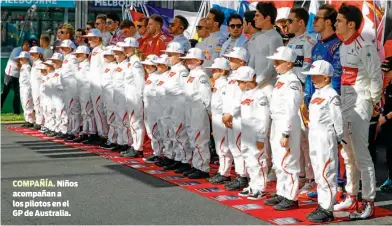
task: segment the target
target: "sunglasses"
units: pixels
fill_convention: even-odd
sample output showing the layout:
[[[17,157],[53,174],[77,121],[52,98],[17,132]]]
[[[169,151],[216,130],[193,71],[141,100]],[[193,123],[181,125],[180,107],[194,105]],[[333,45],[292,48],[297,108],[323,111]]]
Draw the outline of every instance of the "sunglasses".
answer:
[[[196,29],[199,30],[200,30],[206,26],[196,26]]]
[[[231,24],[228,26],[232,29],[238,28],[238,29],[242,27],[244,25],[240,24]]]
[[[108,21],[104,24],[109,25],[110,25],[114,22],[112,21]]]
[[[101,23],[95,23],[95,26],[97,26],[101,25]]]
[[[321,17],[315,16],[314,21],[318,21],[320,19],[324,19],[324,20],[329,18],[324,17]]]
[[[170,28],[171,27],[174,27],[175,25],[175,23],[169,23]]]
[[[141,28],[145,26],[143,25],[137,25],[137,28]]]

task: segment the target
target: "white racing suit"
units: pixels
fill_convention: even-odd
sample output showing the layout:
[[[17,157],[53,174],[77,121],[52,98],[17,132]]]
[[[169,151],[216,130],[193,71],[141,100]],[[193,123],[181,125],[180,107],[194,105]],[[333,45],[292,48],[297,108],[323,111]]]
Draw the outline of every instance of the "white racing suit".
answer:
[[[99,136],[107,136],[108,131],[108,127],[106,119],[106,115],[104,109],[104,104],[102,94],[102,77],[104,65],[104,61],[102,53],[104,50],[102,45],[101,45],[94,48],[91,53],[90,58],[90,71],[91,77],[90,81],[91,87],[91,97],[93,105],[94,112],[97,131]]]
[[[59,69],[56,69],[54,74],[52,78],[51,77],[52,83],[52,103],[54,106],[53,116],[55,117],[54,131],[57,132],[61,132],[62,134],[66,134],[68,129],[68,117],[66,104],[65,99],[66,99],[64,93],[66,92],[62,75],[62,68],[57,68]]]
[[[75,135],[79,132],[81,123],[81,110],[78,90],[76,77],[77,65],[78,63],[76,57],[70,53],[64,56],[64,60],[62,66],[62,74],[64,91],[64,100],[66,105],[68,120],[68,127],[67,134]]]
[[[314,37],[309,34],[305,32],[305,33],[299,36],[294,37],[289,40],[287,47],[291,48],[297,55],[294,66],[293,71],[301,81],[304,87],[306,76],[300,72],[309,71],[312,61],[312,50],[317,41]],[[306,177],[306,179],[314,179],[314,174],[310,160],[309,153],[308,128],[306,128],[304,121],[302,117],[301,109],[299,113],[301,121],[301,144],[300,142],[301,150],[301,158],[300,162],[301,168],[300,177]],[[308,113],[304,111],[305,115]]]
[[[342,110],[342,114],[345,122],[344,129],[344,139],[347,144],[343,144],[342,156],[344,159],[346,166],[347,183],[345,188],[347,192],[352,195],[357,195],[359,188],[359,175],[361,175],[362,185],[362,199],[369,201],[374,201],[376,193],[376,185],[374,165],[368,149],[368,133],[373,110],[373,106],[379,102],[383,83],[379,57],[376,49],[371,42],[366,41],[359,35],[357,34],[341,44],[340,51],[342,70],[341,84]]]
[[[215,140],[217,153],[219,157],[219,166],[218,173],[226,177],[230,176],[231,167],[232,165],[233,157],[229,149],[228,138],[228,130],[222,121],[222,116],[223,112],[222,110],[223,104],[223,100],[225,99],[227,83],[227,78],[222,75],[215,81],[214,86],[212,92],[211,102],[212,124],[212,128],[214,140]]]
[[[174,154],[173,147],[173,143],[170,137],[170,131],[175,130],[170,126],[172,125],[171,120],[171,116],[168,112],[168,109],[170,109],[170,100],[166,94],[167,79],[168,81],[170,71],[167,71],[159,75],[159,80],[157,81],[156,92],[156,96],[154,100],[159,110],[158,124],[159,138],[161,142],[162,150],[158,156],[164,156],[166,151],[170,150]]]
[[[243,92],[240,89],[236,80],[232,79],[238,71],[236,70],[232,71],[228,79],[225,98],[223,101],[223,114],[228,114],[232,115],[232,128],[228,128],[228,142],[229,148],[234,160],[235,167],[235,171],[238,176],[245,177],[247,176],[247,174],[244,157],[243,157],[241,149],[241,100]],[[231,164],[227,167],[231,168]]]
[[[293,201],[297,200],[299,190],[300,156],[300,135],[301,131],[300,122],[300,118],[298,113],[302,100],[302,86],[296,75],[291,70],[279,76],[273,90],[270,107],[272,123],[271,128],[270,140],[272,152],[272,159],[277,179],[277,194]],[[288,142],[288,147],[282,147],[280,142],[283,134],[289,135]]]
[[[192,158],[192,150],[190,149],[190,145],[185,126],[185,109],[186,104],[184,90],[183,86],[186,82],[189,76],[189,72],[184,65],[180,62],[173,66],[172,66],[166,81],[165,90],[167,105],[164,111],[162,124],[164,128],[168,128],[169,132],[169,136],[173,144],[173,148],[171,149],[165,150],[165,157],[172,159],[176,161],[180,161],[185,164],[189,164]],[[167,116],[171,120],[165,120]]]
[[[89,77],[95,77],[90,72],[90,63],[87,59],[79,63],[76,73],[77,87],[79,95],[79,100],[81,109],[82,123],[82,129],[81,134],[96,134],[96,129],[94,113],[93,106],[91,98],[91,88],[90,81]]]
[[[31,69],[30,80],[32,96],[35,114],[35,120],[36,124],[41,125],[43,125],[43,114],[41,110],[40,101],[41,103],[40,92],[40,88],[42,80],[42,76],[40,71],[41,70],[37,69],[37,66],[42,64],[42,62],[39,58],[37,61],[33,62],[33,65]]]
[[[113,92],[113,100],[115,108],[115,112],[114,121],[111,125],[116,129],[115,133],[109,137],[110,141],[119,145],[128,145],[128,140],[131,139],[131,132],[130,130],[126,102],[124,83],[124,79],[125,73],[130,73],[126,70],[128,70],[128,60],[126,59],[122,62],[118,63],[115,69],[112,74],[113,80],[112,84]],[[115,134],[117,134],[117,139],[112,139]]]
[[[332,87],[330,83],[324,87],[316,90],[312,97],[309,107],[309,115],[310,119],[309,124],[309,141],[311,162],[315,175],[315,180],[317,184],[318,203],[323,209],[332,211],[337,187],[338,155],[338,150],[337,143],[343,139],[343,120],[341,112],[341,105],[340,98],[336,91]]]
[[[184,84],[184,88],[187,104],[188,105],[185,111],[186,131],[189,138],[190,146],[191,147],[190,152],[185,153],[188,155],[192,155],[192,151],[193,149],[192,167],[205,172],[209,172],[210,168],[210,153],[209,149],[210,129],[209,117],[211,96],[211,87],[209,78],[205,71],[200,66],[190,71],[187,82]]]
[[[33,123],[34,123],[33,110],[34,110],[33,106],[33,102],[32,95],[30,79],[31,67],[29,63],[27,62],[21,66],[20,73],[19,81],[20,93],[21,103],[24,114],[24,118],[26,122]]]
[[[128,144],[132,144],[132,147],[137,151],[142,151],[143,147],[144,137],[145,133],[145,129],[143,115],[143,103],[142,99],[144,84],[144,71],[139,59],[135,54],[129,58],[129,62],[126,71],[124,75],[124,92],[126,100],[126,111],[128,116],[128,120],[124,122],[129,126],[131,137],[132,138],[128,140]]]
[[[268,135],[270,124],[270,114],[269,107],[273,86],[269,84],[250,90],[243,93],[241,101],[241,122],[242,126],[241,145],[242,154],[245,161],[248,174],[250,178],[249,187],[253,193],[258,192],[265,192],[268,172],[268,164],[267,160],[269,155],[266,150]],[[256,142],[263,142],[265,147],[261,150],[257,149]]]
[[[44,121],[44,126],[50,130],[50,131],[54,131],[55,119],[56,121],[54,114],[54,104],[52,100],[53,90],[53,80],[54,72],[51,72],[46,75],[43,80],[41,84],[41,90],[42,94],[41,101],[41,105],[45,120]]]
[[[117,68],[117,64],[115,60],[111,62],[106,64],[106,66],[103,72],[103,78],[102,76],[103,81],[102,86],[103,89],[102,92],[104,103],[105,110],[107,118],[107,123],[109,128],[108,131],[108,140],[112,143],[117,143],[117,137],[118,137],[115,118],[116,118],[116,107],[114,97],[113,78],[113,74],[116,68]]]
[[[143,92],[144,114],[144,120],[146,131],[148,136],[151,140],[151,144],[153,151],[153,156],[160,156],[163,148],[163,146],[160,132],[158,122],[161,115],[161,110],[158,105],[156,96],[157,92],[156,88],[161,75],[156,71],[148,75],[148,78],[145,83]]]

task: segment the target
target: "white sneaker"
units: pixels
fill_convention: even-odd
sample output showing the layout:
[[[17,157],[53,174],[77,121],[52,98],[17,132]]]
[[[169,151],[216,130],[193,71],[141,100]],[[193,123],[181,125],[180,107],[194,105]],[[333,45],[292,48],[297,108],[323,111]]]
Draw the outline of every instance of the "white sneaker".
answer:
[[[264,192],[256,191],[258,192],[252,192],[252,194],[248,195],[247,199],[252,200],[259,200],[265,197],[266,197],[266,193]]]
[[[353,213],[349,215],[349,218],[352,220],[360,220],[367,219],[373,216],[374,214],[374,203],[372,202],[363,201],[362,204],[361,210],[358,212]]]
[[[252,193],[252,191],[250,187],[248,187],[244,188],[240,193],[237,194],[242,197],[247,197],[251,195]]]
[[[271,170],[267,177],[267,182],[276,182],[277,180],[275,172],[275,170],[271,169]]]
[[[317,185],[315,181],[313,179],[312,181],[308,180],[301,189],[300,188],[299,194],[306,194],[313,190],[316,186]]]
[[[347,194],[345,199],[341,202],[337,204],[334,205],[334,211],[338,211],[353,210],[357,208],[357,201],[356,196],[351,195]]]

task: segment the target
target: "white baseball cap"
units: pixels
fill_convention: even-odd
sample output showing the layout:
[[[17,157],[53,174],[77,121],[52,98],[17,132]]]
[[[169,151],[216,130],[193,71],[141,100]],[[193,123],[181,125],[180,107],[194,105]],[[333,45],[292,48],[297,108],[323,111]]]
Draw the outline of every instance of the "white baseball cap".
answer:
[[[36,68],[36,69],[41,70],[47,70],[47,66],[43,63],[39,64]]]
[[[256,74],[255,70],[252,68],[248,66],[242,66],[238,68],[237,73],[236,72],[234,77],[233,75],[233,79],[235,80],[242,81],[253,81],[253,79]]]
[[[281,60],[289,62],[295,62],[296,58],[297,57],[295,53],[291,48],[283,46],[277,48],[272,56],[270,56],[266,57],[266,58],[274,60]]]
[[[108,56],[109,55],[114,56],[114,54],[113,50],[114,46],[109,46],[103,51],[102,55],[104,56]]]
[[[168,55],[164,54],[162,54],[162,55],[158,57],[158,59],[153,62],[157,64],[169,65],[169,59]]]
[[[192,48],[187,52],[186,56],[182,57],[179,58],[182,59],[192,59],[205,60],[205,55],[203,51],[204,50],[202,50],[198,48]]]
[[[86,35],[82,37],[102,37],[102,34],[99,29],[90,29],[87,35]]]
[[[124,48],[121,46],[118,45],[114,46],[110,49],[113,51],[117,51],[124,52]]]
[[[249,58],[249,55],[247,49],[242,47],[234,47],[229,54],[222,55],[225,57],[232,58],[234,58],[239,59],[243,61],[248,62]]]
[[[47,65],[54,66],[54,65],[53,61],[49,60],[46,61],[42,63],[45,65]]]
[[[28,58],[30,58],[30,53],[26,51],[22,51],[16,58],[15,56],[15,59]]]
[[[55,53],[52,55],[53,56],[48,59],[51,60],[58,60],[63,61],[64,60],[64,56],[60,53]]]
[[[210,67],[206,67],[206,69],[219,69],[226,70],[226,71],[230,70],[230,63],[228,59],[222,57],[220,58],[216,58],[213,63]]]
[[[35,46],[31,47],[31,48],[29,52],[30,53],[38,53],[43,54],[44,53],[44,49],[40,47],[36,46]]]
[[[60,45],[61,46],[57,46],[57,48],[66,47],[74,49],[76,48],[76,46],[71,40],[67,39],[68,40],[63,40]]]
[[[82,53],[85,54],[90,54],[90,50],[87,46],[83,45],[79,46],[77,48],[73,53],[74,54]]]
[[[333,77],[334,69],[332,65],[328,62],[324,60],[318,60],[314,62],[313,62],[309,71],[302,72],[302,74],[309,75],[322,75],[326,76]]]
[[[151,65],[156,66],[155,60],[156,61],[158,60],[158,56],[154,54],[150,54],[152,55],[148,55],[144,61],[141,61],[141,64],[147,65]]]
[[[135,38],[131,37],[127,37],[129,38],[125,38],[124,40],[125,41],[120,44],[119,45],[119,46],[124,47],[132,47],[137,48],[139,47],[139,43],[138,42]]]
[[[183,46],[178,42],[170,42],[167,47],[166,50],[162,50],[162,52],[171,53],[177,53],[184,54],[185,52],[185,50]]]

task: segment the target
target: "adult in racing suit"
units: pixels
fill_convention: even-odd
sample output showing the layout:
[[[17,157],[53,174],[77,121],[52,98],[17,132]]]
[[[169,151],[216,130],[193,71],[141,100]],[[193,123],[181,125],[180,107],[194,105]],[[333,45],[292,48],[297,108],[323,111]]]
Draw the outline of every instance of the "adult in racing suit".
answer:
[[[340,48],[340,52],[342,69],[341,83],[342,111],[345,123],[344,128],[344,141],[342,155],[345,161],[347,176],[347,183],[345,187],[348,194],[344,201],[334,206],[334,210],[341,210],[350,208],[356,205],[356,199],[359,189],[359,175],[361,175],[362,185],[362,195],[364,211],[370,211],[365,217],[369,217],[374,213],[372,209],[376,193],[376,183],[374,165],[368,149],[368,137],[370,122],[373,110],[373,106],[379,102],[382,89],[382,84],[381,63],[376,49],[371,42],[365,41],[359,33],[354,33],[351,37],[344,41]],[[359,216],[350,214],[350,218],[355,218]]]

